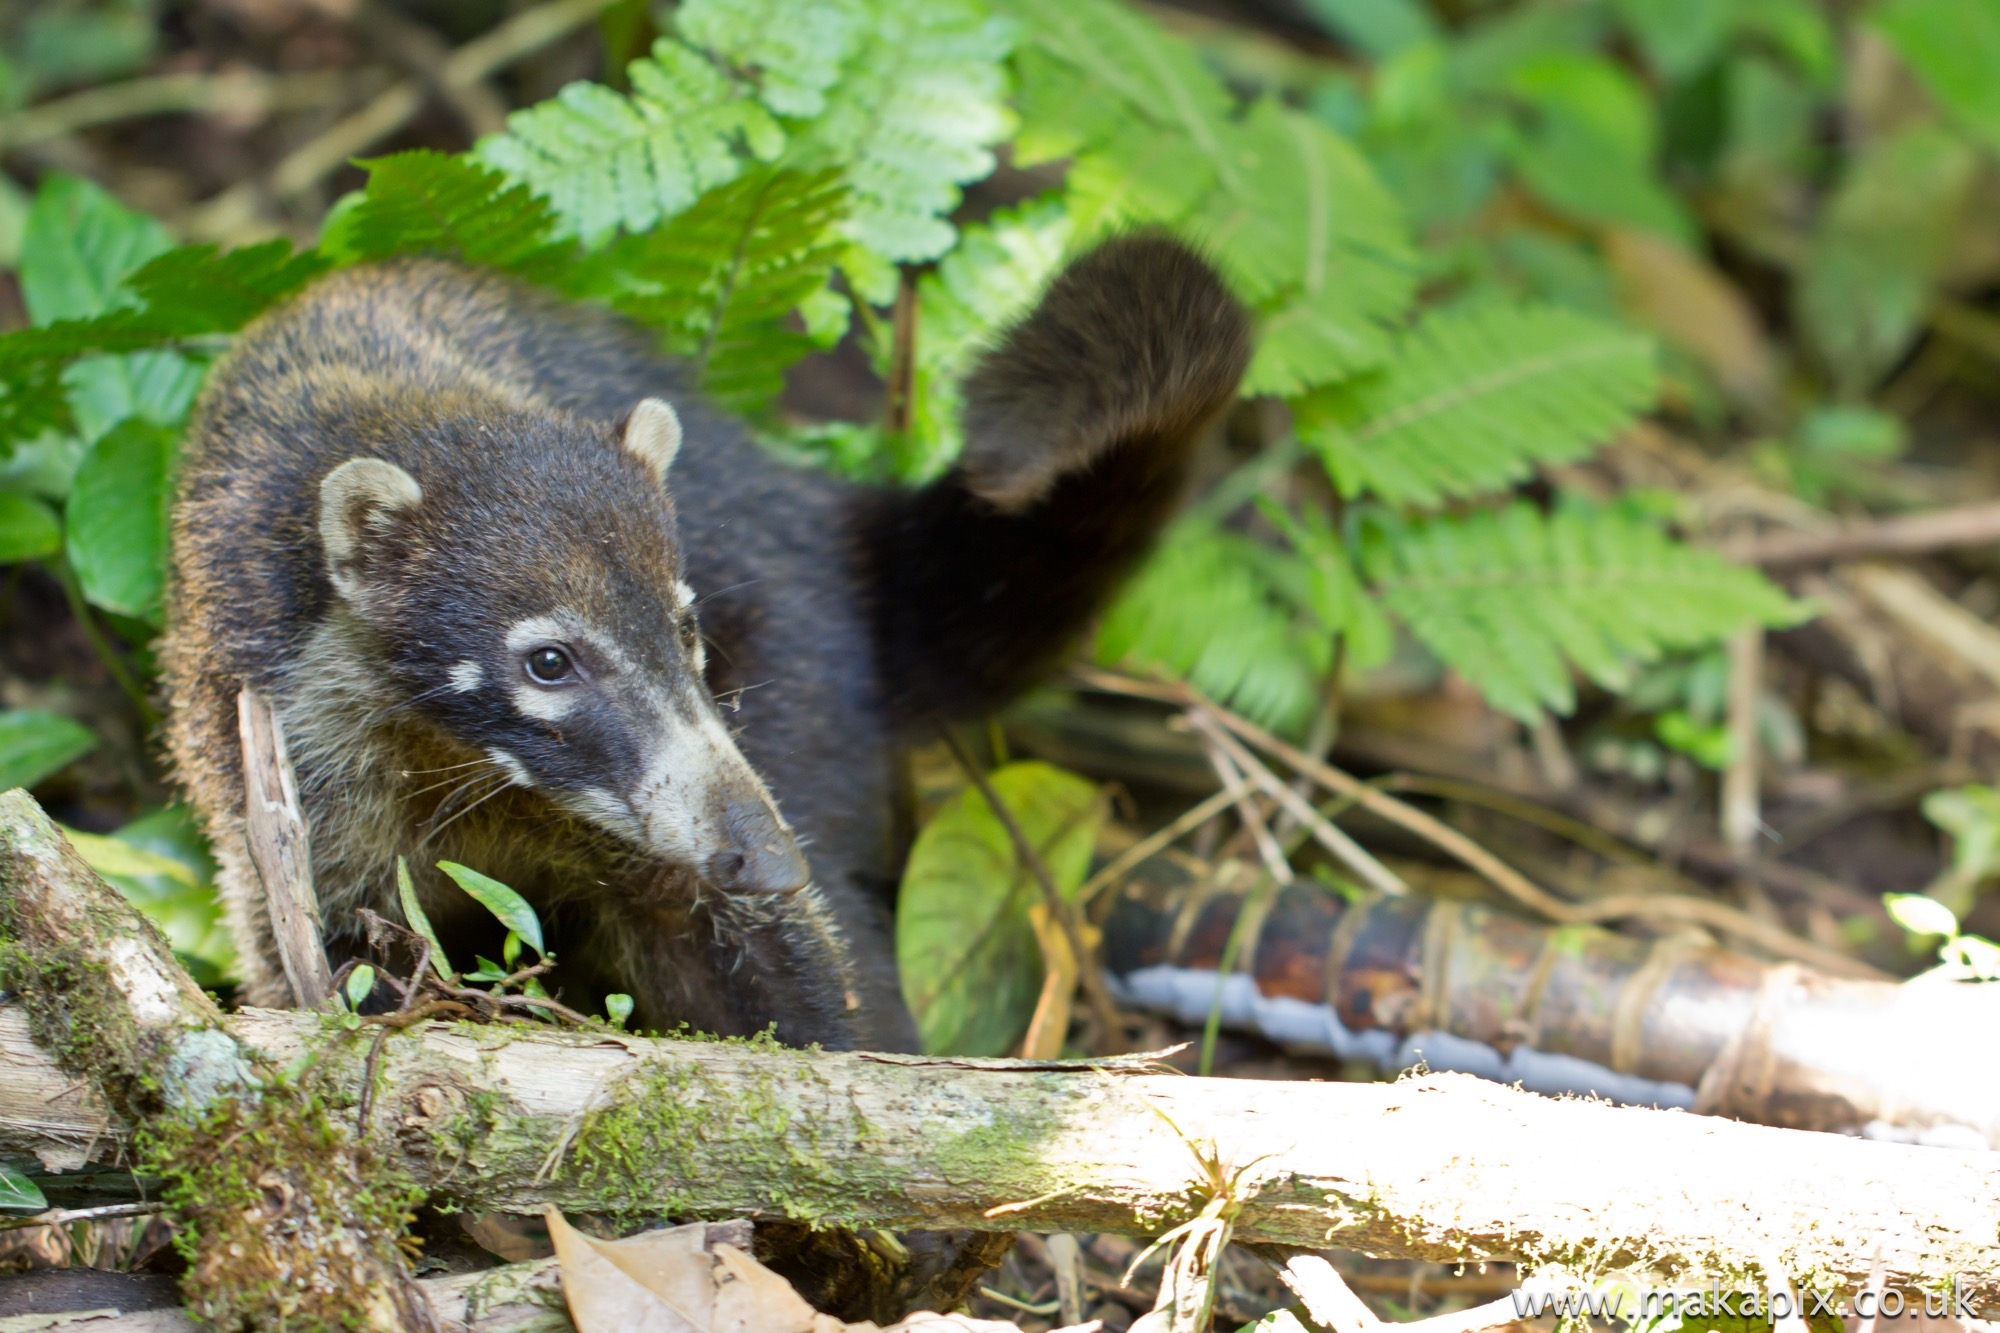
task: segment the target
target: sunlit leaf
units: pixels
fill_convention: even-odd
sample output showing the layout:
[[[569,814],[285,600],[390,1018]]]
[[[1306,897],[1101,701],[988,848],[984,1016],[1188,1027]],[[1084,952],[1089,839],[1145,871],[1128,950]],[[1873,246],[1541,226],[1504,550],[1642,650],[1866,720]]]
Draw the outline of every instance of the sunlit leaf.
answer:
[[[0,712],[0,790],[22,787],[30,788],[96,747],[97,739],[93,732],[67,716],[45,710],[14,709]]]
[[[440,861],[437,865],[466,892],[488,910],[502,925],[528,943],[540,954],[544,953],[542,926],[534,909],[513,888],[456,862]],[[481,958],[481,966],[489,969],[493,966]]]
[[[1019,860],[1007,831],[976,789],[969,788],[948,801],[917,838],[905,872],[897,909],[896,948],[903,989],[928,1051],[978,1055],[1005,1055],[1017,1042],[1031,1017],[1041,983],[1042,964],[1027,908],[1042,898],[1035,879]],[[1103,812],[1095,787],[1085,779],[1038,761],[1008,764],[989,775],[995,792],[1042,858],[1061,893],[1073,894],[1082,882]]]

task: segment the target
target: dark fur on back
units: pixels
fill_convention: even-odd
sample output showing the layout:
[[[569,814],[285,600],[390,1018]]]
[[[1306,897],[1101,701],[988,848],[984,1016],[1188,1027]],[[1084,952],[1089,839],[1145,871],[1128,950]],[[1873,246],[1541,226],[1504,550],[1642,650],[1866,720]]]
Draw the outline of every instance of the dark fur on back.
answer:
[[[544,913],[566,998],[590,1006],[614,989],[635,995],[640,1023],[742,1034],[775,1022],[785,1042],[906,1049],[916,1043],[892,965],[890,906],[901,854],[893,830],[893,744],[914,726],[987,711],[1027,685],[1067,647],[1171,512],[1193,443],[1231,397],[1248,354],[1247,322],[1206,265],[1173,241],[1147,236],[1112,242],[1077,261],[968,382],[965,456],[951,475],[916,491],[870,489],[772,461],[735,421],[706,407],[634,327],[495,277],[428,260],[338,272],[247,330],[208,383],[182,467],[164,667],[172,708],[170,742],[179,772],[214,837],[254,1001],[279,1000],[279,974],[242,834],[235,694],[245,681],[271,692],[293,742],[333,950],[355,949],[354,906],[393,912],[393,858],[461,860],[515,885]],[[465,735],[500,723],[415,696],[495,614],[519,614],[558,594],[670,637],[672,612],[655,593],[678,575],[696,591],[710,689],[729,701],[737,746],[769,788],[811,860],[815,889],[784,899],[734,900],[518,785],[447,821],[450,766],[478,758]],[[343,460],[388,458],[423,484],[426,515],[396,536],[396,635],[356,631],[330,588],[317,523],[320,481]],[[648,395],[671,401],[686,433],[663,494],[615,443],[622,420]],[[456,962],[497,946],[497,932],[429,870],[423,886]]]

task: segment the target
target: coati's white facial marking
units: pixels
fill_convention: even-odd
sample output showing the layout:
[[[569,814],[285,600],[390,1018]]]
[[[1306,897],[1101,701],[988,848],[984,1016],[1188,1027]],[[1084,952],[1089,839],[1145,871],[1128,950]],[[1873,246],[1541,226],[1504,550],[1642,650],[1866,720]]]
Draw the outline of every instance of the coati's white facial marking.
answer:
[[[358,605],[366,599],[361,571],[368,543],[390,530],[400,513],[421,503],[423,491],[410,474],[394,464],[377,458],[356,458],[336,467],[322,482],[319,526],[330,579],[339,596]]]
[[[584,644],[616,673],[634,674],[634,663],[615,642],[573,611],[560,609],[552,614],[525,618],[511,626],[504,641],[508,654],[521,660],[522,667],[511,688],[511,699],[521,714],[557,724],[582,704],[584,695],[574,687],[591,679],[576,659],[571,645]]]
[[[458,693],[467,693],[476,690],[483,682],[484,670],[480,663],[470,658],[458,662],[448,671],[448,680],[453,690]]]
[[[534,786],[533,781],[525,766],[514,756],[496,747],[489,747],[486,751],[486,757],[494,764],[508,773],[513,785],[526,788]]]
[[[678,621],[677,629],[688,637],[686,646],[689,653],[694,673],[698,676],[705,675],[706,664],[705,643],[691,615],[696,597],[693,589],[684,579],[676,583],[676,601],[674,610]]]
[[[711,712],[702,708],[690,719],[673,724],[628,805],[639,822],[645,843],[672,857],[698,862],[711,847],[722,830],[710,827],[714,811],[706,796],[718,773],[730,772],[767,803],[770,795],[743,757],[725,728]]]
[[[681,424],[673,407],[662,399],[648,398],[641,401],[631,413],[623,438],[624,447],[649,468],[663,483],[682,442],[683,434]]]
[[[675,611],[683,612],[689,609],[696,599],[694,590],[684,579],[676,582],[676,596]]]

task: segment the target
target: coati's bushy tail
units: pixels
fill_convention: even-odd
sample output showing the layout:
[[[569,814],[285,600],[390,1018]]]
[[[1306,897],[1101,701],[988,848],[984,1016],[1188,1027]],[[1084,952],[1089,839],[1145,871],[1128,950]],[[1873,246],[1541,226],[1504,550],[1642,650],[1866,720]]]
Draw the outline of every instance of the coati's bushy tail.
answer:
[[[1249,321],[1213,269],[1188,247],[1164,235],[1147,233],[1110,241],[1075,261],[1058,276],[1038,306],[983,358],[966,383],[965,451],[952,473],[919,492],[877,496],[860,534],[882,592],[877,614],[888,707],[908,722],[974,715],[995,707],[1047,669],[1151,544],[1179,497],[1191,448],[1232,399],[1250,353]]]

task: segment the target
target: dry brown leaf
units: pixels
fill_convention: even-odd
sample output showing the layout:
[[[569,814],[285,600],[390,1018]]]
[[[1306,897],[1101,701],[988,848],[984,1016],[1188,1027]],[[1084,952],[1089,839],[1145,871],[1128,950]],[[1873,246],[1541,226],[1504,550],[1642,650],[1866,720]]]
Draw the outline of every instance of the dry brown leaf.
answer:
[[[873,1333],[873,1324],[849,1326],[832,1316],[821,1314],[796,1293],[789,1282],[734,1246],[720,1244],[715,1247],[715,1287],[713,1333],[842,1333],[851,1327]]]
[[[1776,370],[1769,342],[1747,298],[1726,276],[1698,255],[1668,241],[1633,229],[1611,228],[1604,235],[1605,256],[1617,277],[1625,305],[1635,318],[1700,359],[1736,401],[1758,401],[1768,396],[1775,386]]]
[[[711,1273],[714,1262],[704,1246],[706,1226],[697,1224],[644,1233],[618,1241],[601,1241],[576,1231],[553,1206],[545,1214],[561,1269],[563,1292],[578,1333],[710,1333],[715,1321],[716,1289]]]

